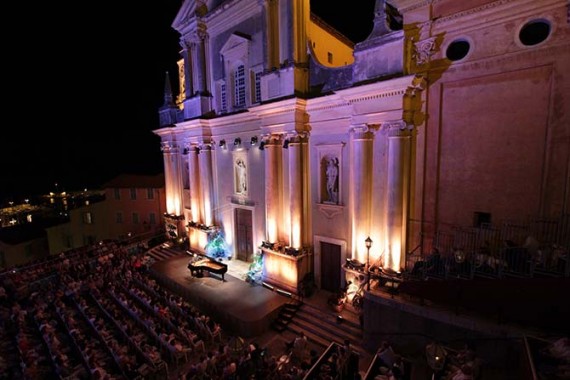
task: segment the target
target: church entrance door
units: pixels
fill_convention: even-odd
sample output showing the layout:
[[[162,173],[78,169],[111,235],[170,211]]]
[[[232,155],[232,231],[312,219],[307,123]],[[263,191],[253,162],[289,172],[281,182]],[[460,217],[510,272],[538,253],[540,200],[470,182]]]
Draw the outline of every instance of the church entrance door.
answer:
[[[234,217],[235,219],[235,223],[236,249],[237,259],[248,262],[250,262],[252,258],[253,250],[252,219],[252,211],[246,209],[236,208]]]
[[[341,247],[342,246],[325,242],[320,242],[321,246],[321,289],[333,292],[337,292],[340,290],[341,282],[341,270],[340,265],[341,251]]]

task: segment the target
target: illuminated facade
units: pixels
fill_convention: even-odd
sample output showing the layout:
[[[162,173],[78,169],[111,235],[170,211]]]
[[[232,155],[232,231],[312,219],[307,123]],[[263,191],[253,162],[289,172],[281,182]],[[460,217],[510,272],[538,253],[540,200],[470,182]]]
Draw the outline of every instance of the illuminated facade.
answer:
[[[311,16],[308,0],[212,0],[206,1],[186,0],[172,25],[181,34],[180,89],[175,101],[168,83],[164,105],[160,110],[161,129],[154,132],[161,137],[165,162],[167,212],[185,223],[191,248],[202,252],[209,233],[221,229],[235,259],[248,261],[259,250],[266,252],[264,279],[295,292],[306,273],[313,273],[317,286],[335,291],[346,281],[341,267],[348,257],[398,271],[406,266],[406,253],[419,246],[427,250],[433,243],[430,239],[438,225],[455,224],[472,225],[475,214],[501,219],[569,213],[570,164],[569,75],[563,68],[570,67],[568,2],[564,0],[478,0],[457,2],[452,0],[376,0],[374,28],[366,40],[353,46],[321,20]],[[369,236],[374,241],[368,252],[365,241]]]

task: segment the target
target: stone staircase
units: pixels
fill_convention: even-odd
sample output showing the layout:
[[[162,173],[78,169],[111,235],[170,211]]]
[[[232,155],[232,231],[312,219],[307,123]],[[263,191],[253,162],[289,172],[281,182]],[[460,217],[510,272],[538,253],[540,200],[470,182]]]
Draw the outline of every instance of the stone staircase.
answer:
[[[179,256],[185,255],[185,252],[175,249],[168,247],[163,247],[163,245],[159,245],[146,252],[146,254],[153,258],[156,262],[160,261]]]
[[[349,339],[353,347],[354,351],[360,354],[362,358],[371,356],[362,345],[362,331],[359,325],[353,321],[345,318],[339,318],[337,313],[314,306],[308,303],[304,303],[296,311],[287,325],[286,328],[296,333],[303,331],[309,340],[325,348],[333,341],[342,345],[345,339]]]

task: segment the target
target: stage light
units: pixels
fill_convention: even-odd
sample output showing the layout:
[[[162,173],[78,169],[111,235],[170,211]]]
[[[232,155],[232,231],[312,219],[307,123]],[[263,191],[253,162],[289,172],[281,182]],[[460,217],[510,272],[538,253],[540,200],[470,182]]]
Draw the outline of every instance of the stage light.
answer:
[[[195,152],[196,154],[200,154],[200,148],[199,147],[195,147]]]
[[[264,146],[265,148],[266,143],[265,141],[261,141],[260,146],[259,144],[259,149],[262,150],[264,150]]]
[[[281,295],[291,298],[292,297],[292,293],[284,290],[278,289],[277,288],[276,292]]]
[[[225,139],[222,139],[221,141],[220,139],[219,146],[224,149],[226,148],[226,143]]]
[[[262,282],[262,285],[266,288],[272,291],[274,290],[274,287],[271,285],[265,282]]]
[[[284,149],[288,149],[290,141],[288,140],[290,139],[285,139],[283,146]]]
[[[258,138],[257,136],[253,136],[251,139],[251,145],[253,146],[257,144],[258,142]]]
[[[234,146],[240,146],[241,144],[241,138],[237,137],[239,138],[235,138],[234,141]]]

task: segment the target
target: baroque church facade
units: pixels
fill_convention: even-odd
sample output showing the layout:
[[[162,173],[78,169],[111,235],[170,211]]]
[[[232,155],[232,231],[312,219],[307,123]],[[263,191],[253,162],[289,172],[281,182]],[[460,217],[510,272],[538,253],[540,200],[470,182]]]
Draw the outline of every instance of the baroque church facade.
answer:
[[[201,252],[214,234],[221,233],[234,260],[252,261],[253,255],[264,252],[264,281],[296,293],[305,276],[313,277],[317,286],[335,292],[352,277],[341,269],[348,259],[398,272],[406,268],[407,255],[418,250],[425,251],[436,245],[433,236],[440,227],[570,213],[570,42],[569,3],[565,0],[376,0],[373,29],[368,38],[356,45],[310,12],[309,0],[185,0],[172,25],[180,34],[179,95],[173,97],[168,81],[158,131],[163,149],[167,206],[166,225],[171,233],[188,239],[190,250]]]

